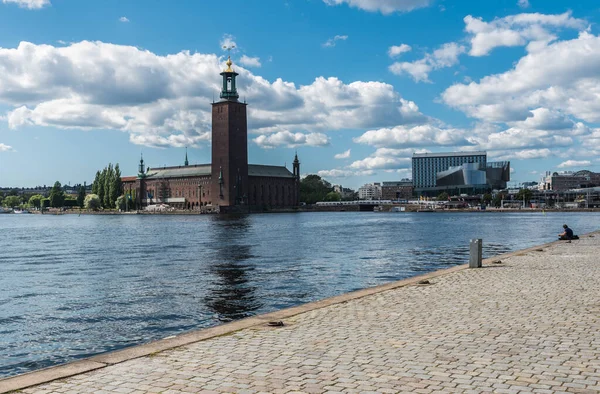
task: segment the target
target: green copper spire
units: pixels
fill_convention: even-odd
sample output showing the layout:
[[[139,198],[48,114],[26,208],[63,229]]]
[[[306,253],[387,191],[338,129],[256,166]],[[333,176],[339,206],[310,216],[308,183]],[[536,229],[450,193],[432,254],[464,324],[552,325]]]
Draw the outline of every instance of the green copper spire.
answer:
[[[186,152],[184,164],[186,166],[190,165],[189,164],[187,152],[187,146],[186,148]]]
[[[229,101],[238,101],[239,96],[237,92],[236,85],[236,77],[238,74],[231,68],[232,62],[229,56],[227,63],[228,68],[219,74],[223,77],[223,85],[222,90],[220,94],[220,98]]]

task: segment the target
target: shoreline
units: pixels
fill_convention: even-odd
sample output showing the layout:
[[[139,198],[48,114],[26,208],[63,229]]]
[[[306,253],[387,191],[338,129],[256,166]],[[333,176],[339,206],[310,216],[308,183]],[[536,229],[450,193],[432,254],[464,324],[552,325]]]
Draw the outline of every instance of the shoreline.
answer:
[[[160,352],[223,336],[229,335],[244,329],[261,327],[270,321],[277,321],[294,317],[301,314],[318,310],[330,306],[405,287],[419,285],[420,281],[432,279],[468,269],[468,263],[373,287],[368,288],[281,310],[251,317],[225,324],[186,332],[181,334],[111,352],[104,353],[94,356],[22,374],[0,379],[0,393],[14,391],[95,370],[104,368],[142,357],[155,355]],[[561,243],[561,241],[551,242],[491,257],[483,260],[483,264],[492,264],[500,260],[522,255]],[[580,236],[581,239],[594,237],[600,229]]]
[[[417,212],[420,207],[414,206],[410,206],[403,212],[394,212],[395,214],[416,213],[522,213],[530,214],[537,213],[545,214],[558,213],[583,212],[600,213],[600,208],[585,208],[551,209],[529,208],[524,209],[496,208],[482,210],[474,209],[437,209],[431,212]],[[63,212],[54,211],[42,213],[37,211],[30,212],[30,214],[43,215],[159,215],[187,215],[191,216],[206,215],[217,215],[220,213],[214,212],[202,212],[182,210],[181,211],[159,212],[134,211],[132,212],[68,210]],[[386,206],[386,208],[380,211],[360,211],[357,206],[334,207],[305,208],[291,209],[274,209],[270,210],[232,213],[226,213],[229,214],[241,215],[250,214],[304,213],[311,212],[360,212],[391,213],[390,209],[395,206]]]

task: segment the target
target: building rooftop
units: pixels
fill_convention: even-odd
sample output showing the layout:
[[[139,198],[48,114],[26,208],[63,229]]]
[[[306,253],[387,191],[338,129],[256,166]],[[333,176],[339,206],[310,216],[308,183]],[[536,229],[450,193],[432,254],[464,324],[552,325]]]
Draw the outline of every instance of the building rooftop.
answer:
[[[174,178],[198,176],[211,176],[211,164],[201,164],[199,165],[164,167],[148,168],[146,175],[146,179],[167,178]],[[294,175],[284,166],[260,165],[252,164],[248,164],[248,176],[258,177],[294,178]],[[134,176],[132,177],[122,177],[122,181],[133,181],[138,178]]]
[[[472,156],[487,155],[487,152],[483,151],[475,151],[471,152],[449,152],[427,153],[413,153],[413,158],[417,158],[428,157],[432,158],[437,157],[453,157]]]

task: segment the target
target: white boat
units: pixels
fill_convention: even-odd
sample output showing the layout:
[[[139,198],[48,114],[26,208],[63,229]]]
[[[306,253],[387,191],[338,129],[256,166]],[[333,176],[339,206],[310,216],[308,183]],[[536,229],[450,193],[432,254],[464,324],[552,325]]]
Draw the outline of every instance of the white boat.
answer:
[[[401,207],[395,206],[390,209],[390,212],[405,212],[406,208],[405,207]]]
[[[27,210],[25,209],[23,210],[19,210],[18,209],[14,210],[14,213],[17,214],[28,214],[31,213]]]

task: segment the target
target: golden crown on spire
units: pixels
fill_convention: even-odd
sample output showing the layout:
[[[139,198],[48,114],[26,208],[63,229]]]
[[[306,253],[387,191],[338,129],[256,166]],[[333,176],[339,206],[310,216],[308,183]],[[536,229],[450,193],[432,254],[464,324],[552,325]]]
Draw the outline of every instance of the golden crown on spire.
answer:
[[[228,57],[228,61],[227,59],[226,65],[228,66],[226,70],[224,71],[227,72],[234,72],[234,70],[230,67],[232,66],[232,62],[229,56]]]

